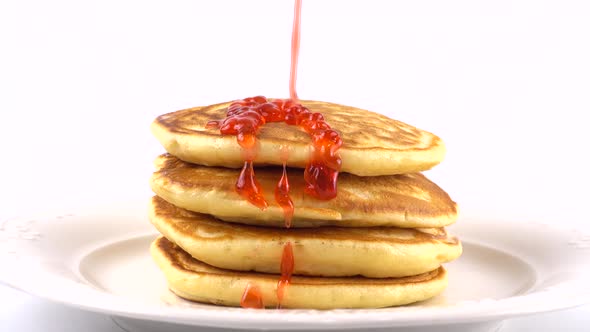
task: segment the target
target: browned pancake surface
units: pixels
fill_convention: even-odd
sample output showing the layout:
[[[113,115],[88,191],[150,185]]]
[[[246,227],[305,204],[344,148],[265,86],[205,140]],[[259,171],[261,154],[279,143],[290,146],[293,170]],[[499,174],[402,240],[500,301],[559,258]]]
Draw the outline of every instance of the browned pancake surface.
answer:
[[[346,227],[390,226],[407,227],[441,227],[454,223],[458,214],[457,206],[447,193],[420,173],[370,177],[361,177],[344,173],[338,179],[338,193],[336,198],[328,201],[319,200],[304,194],[303,169],[289,169],[290,194],[295,206],[294,227],[308,227],[330,225]],[[235,183],[239,175],[239,170],[217,167],[209,167],[188,163],[167,154],[159,157],[156,162],[157,169],[151,180],[152,189],[160,196],[173,204],[192,211],[211,214],[223,220],[267,226],[282,226],[284,222],[283,211],[275,201],[273,195],[275,187],[283,172],[280,168],[270,167],[256,168],[256,176],[261,185],[270,206],[267,210],[263,211],[249,204],[244,204],[244,199],[235,192]]]
[[[277,275],[260,273],[244,272],[221,269],[208,265],[195,259],[176,245],[165,238],[161,237],[156,241],[155,246],[162,252],[175,268],[192,273],[206,275],[214,275],[235,278],[244,278],[254,282],[261,281],[268,281],[275,282],[279,279]],[[433,271],[413,276],[398,278],[384,278],[376,279],[360,277],[311,277],[293,276],[291,280],[291,285],[320,285],[324,284],[337,285],[348,285],[354,287],[370,285],[390,285],[417,284],[436,279],[444,278],[446,273],[445,269],[441,267]]]
[[[443,160],[446,148],[440,138],[428,132],[377,113],[344,105],[315,101],[301,101],[313,112],[321,112],[333,129],[338,131],[344,143],[339,151],[342,158],[342,171],[363,176],[386,175],[420,171],[429,169]],[[155,135],[169,152],[184,160],[210,166],[240,167],[243,162],[240,149],[234,136],[221,135],[217,128],[206,128],[207,121],[224,119],[230,102],[202,107],[196,107],[161,115],[153,122],[152,129]],[[288,166],[303,168],[309,157],[311,138],[302,129],[282,123],[266,123],[257,135],[260,145],[260,150],[255,160],[259,164],[282,165],[280,150],[285,146],[289,151]]]

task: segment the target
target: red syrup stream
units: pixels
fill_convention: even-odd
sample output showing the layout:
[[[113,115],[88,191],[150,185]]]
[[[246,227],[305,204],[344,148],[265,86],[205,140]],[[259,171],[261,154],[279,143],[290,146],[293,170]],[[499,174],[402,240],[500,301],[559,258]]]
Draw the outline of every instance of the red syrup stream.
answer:
[[[321,113],[314,113],[299,103],[296,88],[297,71],[300,41],[302,0],[295,0],[294,16],[291,46],[291,60],[289,90],[291,99],[269,99],[259,96],[236,101],[229,105],[226,119],[208,122],[206,128],[219,128],[222,135],[235,135],[238,143],[243,149],[245,162],[235,186],[237,193],[254,205],[263,210],[268,207],[261,187],[254,174],[253,162],[258,152],[258,144],[256,136],[262,126],[268,122],[285,122],[286,124],[299,126],[310,135],[313,149],[304,172],[305,187],[304,193],[320,200],[330,200],[337,196],[337,180],[342,161],[337,150],[343,145],[339,134],[330,127]],[[286,228],[290,228],[294,212],[294,206],[289,194],[289,185],[285,160],[283,164],[283,173],[275,188],[275,200],[283,209]],[[294,267],[294,259],[291,243],[287,242],[284,247],[281,262],[281,277],[277,285],[277,293],[279,308],[285,293],[285,289],[290,282]],[[242,307],[252,302],[250,298],[260,297],[260,290],[256,287],[249,284],[244,293],[241,303]],[[259,306],[263,307],[261,298],[259,298]]]
[[[295,4],[293,26],[292,30],[291,51],[290,81],[289,82],[290,99],[295,102],[299,101],[296,91],[297,70],[300,44],[301,20],[301,12],[302,0],[296,0]]]

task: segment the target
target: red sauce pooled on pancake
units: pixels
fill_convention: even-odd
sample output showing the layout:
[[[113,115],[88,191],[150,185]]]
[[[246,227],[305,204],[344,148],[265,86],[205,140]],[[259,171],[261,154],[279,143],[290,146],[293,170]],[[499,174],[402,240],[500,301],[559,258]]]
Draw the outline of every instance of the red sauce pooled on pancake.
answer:
[[[239,305],[243,308],[263,309],[264,305],[262,299],[262,295],[260,290],[258,286],[249,283],[246,287],[243,294]]]
[[[342,140],[337,132],[330,127],[321,113],[314,113],[300,104],[289,100],[277,99],[269,100],[261,96],[257,96],[233,102],[228,109],[227,117],[223,120],[209,122],[208,126],[219,126],[220,132],[225,135],[235,135],[239,144],[244,150],[246,160],[238,181],[236,185],[236,190],[251,203],[263,209],[268,206],[262,195],[262,191],[255,177],[252,167],[252,163],[257,153],[257,140],[256,135],[264,124],[268,122],[284,122],[290,125],[297,125],[308,133],[312,140],[313,151],[304,173],[305,185],[305,193],[321,200],[328,200],[337,196],[337,179],[341,164],[341,159],[337,152],[342,144]]]

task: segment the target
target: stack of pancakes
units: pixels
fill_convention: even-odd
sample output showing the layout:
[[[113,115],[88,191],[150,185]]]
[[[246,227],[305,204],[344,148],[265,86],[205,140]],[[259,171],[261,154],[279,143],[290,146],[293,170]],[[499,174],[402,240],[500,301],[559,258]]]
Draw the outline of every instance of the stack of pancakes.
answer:
[[[280,305],[286,308],[373,308],[406,304],[431,298],[443,291],[447,284],[447,275],[441,264],[460,257],[461,243],[443,229],[457,220],[457,206],[443,190],[419,172],[437,165],[444,156],[445,148],[438,136],[373,112],[325,102],[302,101],[303,106],[323,114],[327,122],[340,133],[343,143],[339,151],[343,165],[338,180],[337,197],[331,200],[318,200],[304,194],[303,170],[310,155],[310,138],[302,129],[282,123],[266,123],[259,132],[255,174],[266,196],[269,207],[262,210],[247,201],[234,190],[244,160],[235,136],[220,135],[219,129],[205,127],[208,121],[225,118],[229,103],[187,109],[159,116],[152,125],[152,131],[168,153],[156,159],[156,170],[151,179],[151,186],[156,195],[150,204],[150,220],[163,236],[154,242],[151,249],[153,257],[166,276],[171,290],[184,299],[238,307],[246,288],[255,284],[266,307],[277,307],[277,282],[280,278],[283,247],[290,242],[293,250],[294,262],[293,274]],[[284,228],[284,211],[270,196],[281,176],[285,148],[288,152],[290,192],[295,208],[290,229]]]

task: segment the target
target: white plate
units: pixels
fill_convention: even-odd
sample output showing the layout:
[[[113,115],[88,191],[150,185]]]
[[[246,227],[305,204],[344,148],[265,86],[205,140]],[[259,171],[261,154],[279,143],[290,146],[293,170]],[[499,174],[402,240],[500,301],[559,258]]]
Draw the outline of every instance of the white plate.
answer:
[[[0,281],[18,289],[43,298],[80,308],[112,315],[118,324],[132,331],[194,331],[195,326],[216,328],[292,330],[335,329],[427,331],[454,331],[458,330],[483,331],[496,330],[504,318],[568,308],[586,303],[590,297],[589,276],[590,236],[574,229],[566,229],[547,224],[515,222],[464,217],[449,229],[463,240],[464,254],[460,259],[448,265],[450,286],[442,295],[423,303],[403,307],[372,310],[248,310],[191,303],[178,298],[167,290],[165,280],[150,258],[147,246],[157,235],[147,220],[145,204],[131,204],[127,203],[42,217],[6,220],[0,223]]]

